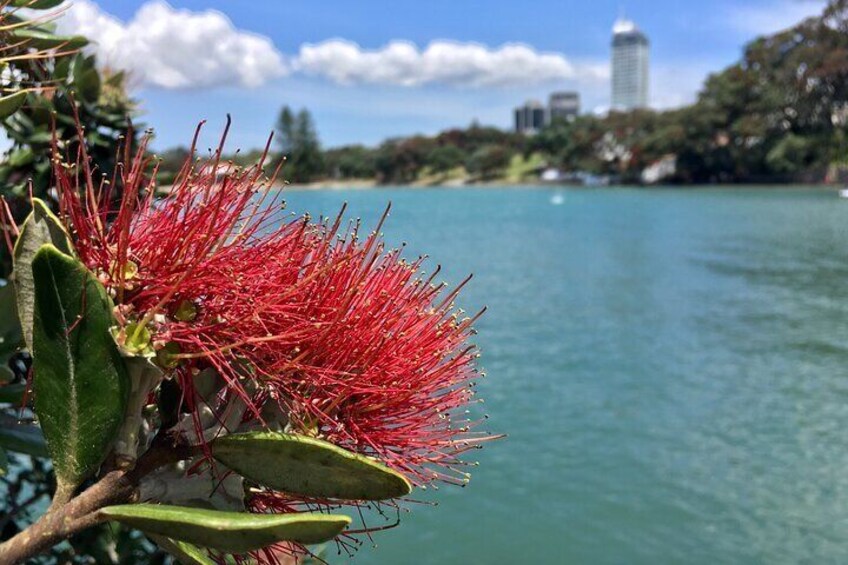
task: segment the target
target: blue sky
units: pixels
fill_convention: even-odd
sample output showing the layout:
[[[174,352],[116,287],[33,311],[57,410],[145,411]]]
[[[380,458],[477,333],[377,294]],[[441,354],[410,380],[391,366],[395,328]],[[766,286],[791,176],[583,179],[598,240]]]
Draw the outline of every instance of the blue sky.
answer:
[[[690,101],[706,75],[736,60],[744,43],[758,34],[772,32],[822,10],[823,2],[814,0],[621,1],[615,0],[574,1],[432,0],[427,2],[402,0],[228,2],[221,0],[111,0],[76,0],[61,24],[64,31],[79,31],[95,37],[100,58],[112,65],[131,68],[136,95],[142,102],[142,120],[157,131],[157,149],[188,142],[198,120],[209,119],[209,142],[228,111],[235,118],[231,145],[249,148],[262,144],[283,103],[312,110],[324,146],[359,142],[372,145],[389,136],[436,132],[450,126],[464,126],[476,119],[485,124],[509,127],[512,107],[529,98],[544,99],[552,89],[580,90],[586,112],[608,105],[608,68],[610,28],[621,10],[651,37],[651,104],[661,109]]]

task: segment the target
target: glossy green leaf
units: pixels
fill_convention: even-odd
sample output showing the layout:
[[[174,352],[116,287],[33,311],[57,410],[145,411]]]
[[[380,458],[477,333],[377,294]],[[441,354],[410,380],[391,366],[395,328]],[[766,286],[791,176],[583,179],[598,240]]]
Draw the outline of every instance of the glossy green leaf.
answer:
[[[14,269],[12,280],[16,289],[18,313],[26,345],[32,350],[32,332],[34,305],[34,283],[32,271],[32,261],[39,249],[46,243],[51,243],[61,252],[68,255],[73,255],[70,239],[61,222],[50,210],[45,202],[37,198],[32,198],[33,209],[21,226],[20,233],[14,248]]]
[[[4,422],[2,427],[0,427],[0,445],[7,450],[22,453],[39,457],[48,457],[47,447],[40,429],[34,426],[19,424],[11,424]]]
[[[15,7],[24,7],[39,10],[52,9],[62,4],[63,0],[12,0],[11,5]]]
[[[408,495],[413,487],[404,476],[371,458],[348,451],[328,442],[303,436],[270,432],[249,432],[228,435],[216,439],[211,446],[213,455],[217,460],[246,478],[276,490],[308,496],[353,500],[381,500]]]
[[[39,30],[22,28],[14,30],[10,33],[11,38],[10,41],[21,42],[25,42],[26,47],[42,50],[61,48],[65,50],[78,49],[87,45],[89,40],[82,36],[61,36]]]
[[[147,534],[157,545],[170,554],[183,565],[215,565],[215,563],[204,550],[194,545],[188,543],[163,536],[152,534]]]
[[[289,541],[307,544],[319,543],[330,540],[343,531],[350,521],[347,516],[302,513],[280,514],[256,514],[220,511],[189,507],[149,504],[133,504],[107,507],[98,511],[99,517],[120,522],[148,533],[165,536],[201,546],[232,553],[241,553],[262,548],[280,541]]]
[[[70,490],[78,485],[96,469],[106,456],[126,413],[129,385],[125,367],[109,331],[113,321],[111,303],[102,285],[79,261],[61,252],[50,244],[46,244],[36,253],[31,265],[35,284],[35,307],[33,329],[33,390],[35,398],[35,410],[44,433],[60,487]]]
[[[4,119],[15,113],[24,103],[27,97],[27,92],[22,90],[8,95],[0,97],[0,119]]]

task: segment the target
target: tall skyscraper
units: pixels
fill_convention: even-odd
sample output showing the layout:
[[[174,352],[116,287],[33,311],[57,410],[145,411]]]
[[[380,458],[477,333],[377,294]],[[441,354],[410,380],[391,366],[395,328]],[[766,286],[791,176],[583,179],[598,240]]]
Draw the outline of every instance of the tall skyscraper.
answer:
[[[531,100],[526,102],[524,106],[519,107],[514,110],[515,124],[515,131],[518,133],[531,134],[538,132],[544,127],[546,113],[545,108],[540,102]]]
[[[614,110],[627,110],[648,107],[649,43],[647,36],[639,30],[637,26],[632,21],[621,18],[615,22],[613,28],[612,51],[612,90],[611,105]]]
[[[550,95],[548,110],[548,123],[552,123],[558,121],[572,121],[578,116],[580,107],[580,101],[578,92],[568,91],[555,92]]]

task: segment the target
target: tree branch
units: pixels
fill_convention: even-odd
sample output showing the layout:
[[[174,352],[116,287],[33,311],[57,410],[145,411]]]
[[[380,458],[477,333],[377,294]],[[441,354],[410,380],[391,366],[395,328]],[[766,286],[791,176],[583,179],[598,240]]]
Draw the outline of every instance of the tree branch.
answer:
[[[21,563],[79,532],[105,520],[96,512],[106,506],[131,502],[137,497],[137,489],[141,479],[146,475],[162,466],[191,457],[193,450],[189,447],[174,445],[163,440],[151,448],[138,460],[136,467],[130,470],[117,469],[106,474],[99,481],[65,504],[53,507],[31,526],[18,534],[0,546],[0,565],[10,565]]]

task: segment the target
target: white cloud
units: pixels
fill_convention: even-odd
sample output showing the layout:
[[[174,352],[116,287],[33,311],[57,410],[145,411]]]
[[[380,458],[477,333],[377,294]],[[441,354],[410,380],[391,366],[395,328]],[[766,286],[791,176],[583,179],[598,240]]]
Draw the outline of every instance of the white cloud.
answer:
[[[479,87],[502,86],[521,86],[546,83],[566,79],[595,80],[605,73],[595,66],[576,66],[560,54],[539,52],[524,44],[508,44],[495,48],[475,43],[465,43],[443,40],[433,41],[422,50],[414,44],[406,41],[395,40],[376,50],[366,50],[353,42],[341,39],[334,39],[315,44],[303,44],[293,64],[294,68],[306,74],[322,76],[341,84],[359,84],[364,83],[409,86],[432,84]]]
[[[542,53],[527,45],[511,43],[496,47],[445,40],[432,41],[423,49],[410,42],[395,39],[377,50],[366,50],[350,40],[336,39],[301,46],[297,54],[287,57],[278,51],[269,38],[237,29],[224,14],[213,10],[195,12],[173,8],[163,0],[151,0],[143,4],[129,21],[124,22],[105,11],[92,0],[75,0],[57,22],[61,33],[81,33],[94,41],[91,50],[97,53],[101,64],[129,70],[137,81],[145,85],[171,89],[200,88],[227,85],[255,87],[294,71],[326,78],[338,84],[374,84],[408,86],[435,84],[465,87],[529,86],[567,80],[583,84],[594,84],[608,80],[608,69],[603,63],[574,64],[560,53]]]
[[[721,17],[722,22],[729,22],[734,29],[747,37],[770,34],[784,30],[797,24],[809,17],[821,14],[826,4],[824,0],[779,0],[756,6],[748,6],[736,5]]]
[[[101,63],[130,71],[135,79],[145,84],[169,89],[196,88],[227,85],[255,87],[289,72],[284,59],[269,38],[237,29],[224,14],[211,10],[196,12],[174,9],[164,1],[156,0],[143,4],[130,21],[123,22],[107,13],[90,0],[75,0],[58,21],[59,32],[83,34],[94,41],[93,50],[97,53]]]

